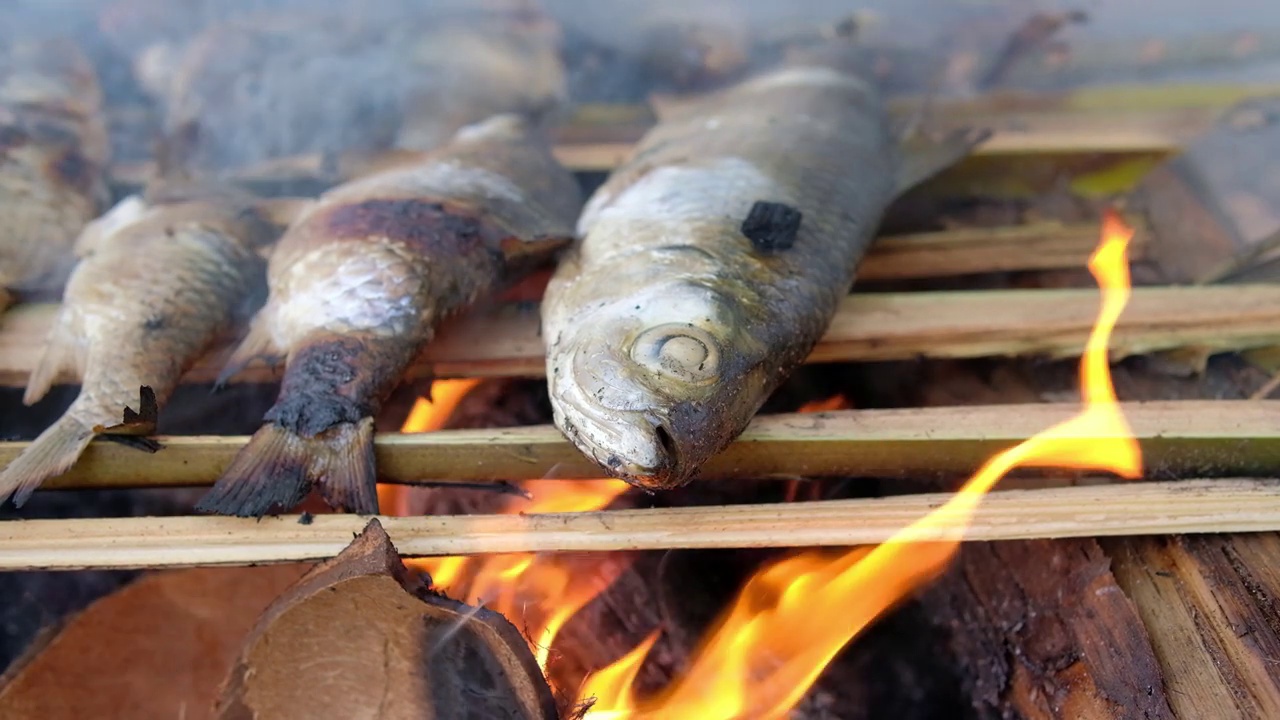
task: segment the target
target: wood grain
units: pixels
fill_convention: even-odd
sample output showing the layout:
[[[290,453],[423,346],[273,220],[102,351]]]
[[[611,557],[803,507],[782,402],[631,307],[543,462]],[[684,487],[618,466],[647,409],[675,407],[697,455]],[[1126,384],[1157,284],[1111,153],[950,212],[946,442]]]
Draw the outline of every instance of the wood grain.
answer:
[[[847,411],[759,416],[730,448],[710,460],[700,477],[708,480],[808,476],[968,475],[993,455],[1069,417],[1079,406],[1070,403],[1030,404]],[[1140,444],[1148,473],[1155,477],[1280,476],[1280,401],[1168,401],[1122,404],[1122,410]],[[445,431],[417,434],[379,434],[374,441],[380,476],[387,482],[412,483],[416,481],[465,482],[543,478],[584,479],[601,477],[601,469],[566,441],[552,425]],[[83,488],[193,486],[212,484],[247,438],[226,436],[175,436],[159,438],[164,447],[153,455],[103,440],[92,444],[72,471],[47,483],[46,488]],[[28,443],[0,443],[0,464],[9,463]]]
[[[381,521],[401,554],[416,556],[497,553],[763,547],[848,546],[881,543],[952,497],[947,493],[878,498],[754,505],[663,508],[559,514],[521,514],[385,518]],[[318,515],[303,525],[295,515],[256,520],[221,517],[187,517],[11,521],[0,523],[0,570],[168,567],[286,562],[332,557],[341,551],[369,520],[354,515]],[[990,540],[1198,533],[1280,531],[1280,480],[1231,479],[1225,480],[1123,483],[995,492],[983,502],[964,535],[967,540]],[[949,537],[959,529],[955,519],[912,535],[918,542]]]
[[[808,361],[819,362],[1022,356],[1070,357],[1080,354],[1095,321],[1100,304],[1096,289],[1057,289],[853,294],[845,300]],[[1280,285],[1238,285],[1234,286],[1136,287],[1112,337],[1112,358],[1165,350],[1190,348],[1208,353],[1280,346]],[[408,377],[424,377],[432,369],[437,377],[542,376],[545,359],[537,306],[529,304],[510,304],[472,312],[445,325]],[[39,357],[56,308],[51,304],[16,307],[0,317],[0,384],[23,386]],[[210,382],[217,376],[223,351],[211,353],[186,376],[185,382]],[[277,369],[255,364],[233,381],[270,381],[277,377]],[[75,383],[76,377],[64,373],[58,382]]]

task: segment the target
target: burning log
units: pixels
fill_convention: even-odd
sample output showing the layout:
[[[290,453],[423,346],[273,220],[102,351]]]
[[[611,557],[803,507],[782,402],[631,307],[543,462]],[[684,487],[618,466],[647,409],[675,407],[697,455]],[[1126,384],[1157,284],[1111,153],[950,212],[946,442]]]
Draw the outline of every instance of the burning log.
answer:
[[[423,581],[404,566],[376,518],[335,558],[314,568],[271,605],[251,633],[223,688],[217,711],[221,719],[301,716],[321,718],[358,717],[376,706],[384,716],[447,718],[496,717],[556,720],[560,715],[553,696],[522,636],[505,618],[489,610],[471,607],[431,592]],[[327,658],[322,678],[304,671],[315,666],[318,654]]]
[[[1159,538],[1138,537],[1101,541],[1112,558],[1112,569],[1119,586],[1137,603],[1137,611],[1150,635],[1170,688],[1169,702],[1179,718],[1222,716],[1224,699],[1230,698],[1242,717],[1280,717],[1280,579],[1276,558],[1280,557],[1280,535],[1269,533],[1253,535],[1219,535]]]
[[[1065,419],[1077,406],[1067,403],[1024,404],[760,415],[728,450],[710,460],[700,476],[703,480],[757,479],[781,476],[856,477],[919,475],[960,475],[971,471],[993,454],[1016,444],[1035,430]],[[1149,474],[1154,478],[1179,477],[1271,476],[1280,471],[1280,401],[1168,401],[1120,405],[1146,458]],[[376,435],[375,450],[382,481],[391,483],[500,481],[527,478],[587,479],[600,477],[600,468],[570,445],[552,425]],[[46,486],[50,488],[81,488],[195,486],[211,484],[245,442],[244,437],[174,436],[158,438],[163,449],[147,455],[114,442],[93,442],[78,465]],[[28,443],[0,443],[0,464],[13,459]]]
[[[921,594],[925,615],[949,631],[949,650],[969,662],[963,685],[979,718],[1033,717],[1066,719],[1127,717],[1174,718],[1166,698],[1162,672],[1137,611],[1108,570],[1106,557],[1093,539],[1051,542],[969,544],[962,548],[947,576]]]
[[[638,550],[642,549],[843,546],[882,543],[953,497],[945,493],[794,503],[532,514],[383,518],[401,553],[412,556],[463,555],[490,553]],[[35,520],[0,523],[0,570],[165,567],[298,561],[331,557],[365,521],[356,515],[336,515],[284,516],[257,521],[216,517],[132,518],[81,520]],[[931,528],[913,530],[909,540],[921,543],[962,533],[967,540],[1105,536],[1174,533],[1254,532],[1280,530],[1280,481],[1240,479],[1092,485],[995,492],[982,502],[968,528],[960,517],[943,517]]]
[[[807,362],[862,361],[1033,355],[1068,357],[1081,353],[1097,312],[1097,293],[1092,289],[887,293],[853,295],[847,298]],[[1203,353],[1280,346],[1280,287],[1268,285],[1136,288],[1119,324],[1111,352],[1113,358],[1177,348],[1192,348]],[[430,367],[437,377],[476,376],[540,376],[545,370],[545,355],[536,308],[522,303],[472,313],[445,326],[408,377],[421,377]],[[17,307],[0,318],[0,384],[23,385],[35,364],[55,310],[47,304]],[[210,382],[218,375],[220,353],[214,352],[186,375],[185,382]],[[277,376],[273,369],[255,365],[232,381],[264,381]],[[76,383],[74,375],[62,374],[58,382]]]

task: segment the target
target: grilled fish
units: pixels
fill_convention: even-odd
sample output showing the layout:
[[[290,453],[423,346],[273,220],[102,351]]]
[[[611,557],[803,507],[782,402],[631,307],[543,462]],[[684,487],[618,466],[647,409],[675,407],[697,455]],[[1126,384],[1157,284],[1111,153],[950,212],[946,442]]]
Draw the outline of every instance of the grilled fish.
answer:
[[[82,379],[81,391],[65,413],[0,473],[0,503],[11,495],[19,507],[42,482],[69,469],[97,433],[111,433],[127,407],[138,400],[141,387],[150,387],[159,406],[168,399],[183,374],[240,319],[247,321],[265,295],[265,256],[289,215],[307,201],[260,200],[229,190],[193,187],[150,189],[145,197],[130,196],[85,228],[74,248],[80,259],[70,277],[42,357],[30,378],[23,401],[29,406],[43,397],[63,369],[77,369]],[[137,434],[138,428],[119,428],[120,434]]]
[[[548,344],[546,369],[555,422],[565,436],[609,473],[646,489],[670,488],[687,482],[703,463],[741,433],[769,395],[807,355],[826,330],[891,199],[964,155],[986,134],[964,131],[935,142],[903,144],[849,41],[843,39],[792,54],[785,64],[739,83],[661,120],[587,203],[578,226],[579,243],[566,254],[547,289],[542,308],[543,335]]]
[[[289,228],[272,257],[268,269],[270,295],[247,337],[223,373],[228,377],[256,357],[282,353],[287,359],[281,392],[263,425],[198,505],[201,511],[253,517],[300,503],[315,483],[332,507],[359,513],[377,513],[372,418],[443,318],[512,282],[568,243],[582,201],[575,178],[556,162],[545,139],[521,117],[502,114],[460,130],[449,143],[407,165],[378,172],[329,190]]]
[[[102,94],[93,68],[77,47],[67,41],[22,42],[0,46],[0,308],[7,304],[8,291],[57,292],[63,285],[74,261],[72,247],[81,229],[104,208],[109,199],[104,173],[108,157],[108,141],[102,107]]]

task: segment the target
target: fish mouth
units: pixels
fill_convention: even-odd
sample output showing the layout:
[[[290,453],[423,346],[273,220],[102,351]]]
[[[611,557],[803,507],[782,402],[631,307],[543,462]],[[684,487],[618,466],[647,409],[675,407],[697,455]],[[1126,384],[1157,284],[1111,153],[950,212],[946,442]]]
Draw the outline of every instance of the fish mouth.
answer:
[[[582,452],[590,457],[610,475],[647,491],[665,490],[681,486],[689,480],[679,443],[668,422],[652,410],[613,410],[598,405],[578,392],[567,392],[559,395],[554,414],[555,423],[566,437]]]

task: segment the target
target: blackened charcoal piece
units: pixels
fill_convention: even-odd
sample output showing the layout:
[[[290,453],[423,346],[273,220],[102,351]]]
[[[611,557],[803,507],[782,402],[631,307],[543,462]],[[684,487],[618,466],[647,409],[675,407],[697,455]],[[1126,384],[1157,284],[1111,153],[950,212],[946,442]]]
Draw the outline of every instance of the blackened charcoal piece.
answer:
[[[802,220],[802,212],[786,204],[764,201],[755,202],[741,228],[741,232],[750,240],[757,251],[764,253],[770,253],[788,249],[793,246]]]

